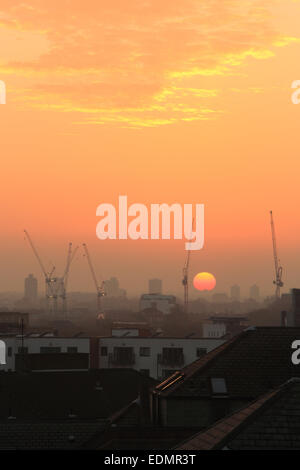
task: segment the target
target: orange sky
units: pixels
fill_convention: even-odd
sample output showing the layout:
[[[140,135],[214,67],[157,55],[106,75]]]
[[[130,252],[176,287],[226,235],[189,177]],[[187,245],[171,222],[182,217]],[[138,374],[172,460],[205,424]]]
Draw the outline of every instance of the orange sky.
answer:
[[[130,294],[145,291],[147,278],[163,277],[165,291],[181,293],[181,272],[185,255],[183,241],[101,241],[96,238],[96,207],[103,202],[117,203],[118,194],[127,194],[129,202],[152,203],[205,203],[205,248],[191,256],[191,276],[200,271],[212,272],[217,280],[216,291],[225,291],[234,283],[239,283],[245,296],[251,284],[258,283],[266,294],[272,292],[273,260],[268,210],[272,209],[274,213],[280,256],[284,269],[285,288],[300,286],[299,207],[299,140],[300,106],[291,104],[291,82],[299,78],[300,36],[299,30],[300,2],[289,0],[112,0],[0,0],[0,77],[7,85],[7,105],[0,105],[1,195],[2,234],[1,239],[0,290],[23,290],[23,277],[32,271],[38,276],[42,291],[42,277],[22,233],[24,227],[30,232],[46,264],[53,261],[62,272],[68,242],[88,244],[98,272],[105,278],[115,275]],[[74,262],[68,286],[72,290],[93,290],[84,258],[79,254]]]

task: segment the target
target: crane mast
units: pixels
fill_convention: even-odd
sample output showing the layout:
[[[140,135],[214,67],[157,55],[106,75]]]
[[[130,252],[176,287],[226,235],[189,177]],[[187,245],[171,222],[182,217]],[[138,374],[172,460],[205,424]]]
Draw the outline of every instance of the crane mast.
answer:
[[[188,313],[188,304],[189,300],[188,295],[189,291],[188,284],[189,266],[190,258],[190,250],[188,250],[185,262],[183,269],[183,276],[182,283],[184,287],[184,313]],[[193,231],[194,219],[192,221],[192,227],[191,232]]]
[[[61,277],[54,276],[55,266],[52,267],[51,271],[47,272],[44,265],[32,240],[27,230],[24,230],[25,235],[34,254],[37,260],[45,279],[46,289],[46,301],[47,309],[48,313],[58,314],[58,299],[61,299],[62,303],[61,309],[63,314],[66,314],[67,308],[67,304],[66,293],[68,277],[70,267],[78,248],[78,245],[72,253],[72,243],[69,242],[67,259],[66,266],[63,276]]]
[[[280,299],[280,290],[282,286],[283,288],[282,275],[282,267],[278,258],[277,252],[277,248],[275,230],[273,215],[272,211],[270,211],[270,219],[272,236],[273,248],[273,253],[275,269],[275,279],[272,283],[276,286],[275,289],[275,295],[276,299]]]
[[[83,246],[88,263],[92,276],[96,288],[97,296],[97,308],[98,312],[97,313],[98,315],[102,313],[102,297],[106,295],[104,289],[104,282],[102,282],[100,286],[99,284],[94,270],[92,263],[87,246],[84,242]]]
[[[45,277],[45,278],[47,277],[47,273],[42,262],[40,257],[35,247],[27,230],[24,230],[25,235],[32,249],[34,254],[37,259],[38,262]]]
[[[57,278],[52,276],[55,270],[54,265],[51,271],[47,273],[42,261],[37,251],[27,230],[24,230],[25,235],[37,260],[39,264],[45,279],[46,289],[46,302],[48,311],[54,311],[56,314],[57,308],[57,294],[56,290],[57,284]]]
[[[68,314],[67,313],[67,295],[66,297],[67,289],[68,277],[71,264],[73,260],[78,249],[78,245],[72,252],[72,243],[69,243],[67,259],[66,266],[61,282],[62,286],[61,285],[62,291],[61,295],[62,301],[62,310],[64,315]]]
[[[190,249],[187,254],[187,255],[184,267],[183,268],[183,278],[182,283],[184,287],[184,313],[188,313],[188,273],[189,267],[190,253]]]

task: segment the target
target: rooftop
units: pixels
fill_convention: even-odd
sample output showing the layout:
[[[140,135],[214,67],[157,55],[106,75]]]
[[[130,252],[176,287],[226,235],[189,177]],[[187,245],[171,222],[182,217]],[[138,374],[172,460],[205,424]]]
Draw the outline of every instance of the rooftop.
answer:
[[[292,378],[284,384],[271,391],[245,407],[221,420],[203,432],[198,433],[178,446],[176,450],[211,450],[218,449],[241,450],[256,450],[300,449],[300,429],[299,425],[300,405],[300,378]]]
[[[293,377],[300,377],[300,368],[292,364],[291,357],[292,353],[291,344],[296,339],[300,339],[300,328],[270,327],[258,327],[256,328],[249,328],[238,335],[189,365],[171,375],[168,379],[156,386],[153,392],[163,396],[182,397],[211,397],[215,394],[213,381],[225,397],[252,400]]]
[[[68,420],[70,421],[39,422],[12,420],[0,421],[0,450],[24,450],[37,449],[42,450],[53,449],[75,449],[80,447],[97,433],[102,433],[105,427],[105,422]]]
[[[146,396],[149,388],[153,386],[156,382],[152,379],[132,369],[114,369],[102,369],[85,371],[55,372],[33,372],[29,373],[5,372],[0,372],[0,422],[14,416],[17,421],[21,420],[68,419],[75,417],[79,419],[106,419],[133,401],[141,394]]]

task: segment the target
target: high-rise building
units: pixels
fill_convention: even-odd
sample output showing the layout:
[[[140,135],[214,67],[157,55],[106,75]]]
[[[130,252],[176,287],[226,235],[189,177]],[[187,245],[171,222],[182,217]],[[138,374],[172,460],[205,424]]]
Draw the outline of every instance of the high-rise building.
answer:
[[[232,301],[240,301],[240,286],[237,285],[233,285],[230,290],[230,296]]]
[[[162,294],[162,280],[155,278],[149,280],[149,294]]]
[[[250,289],[249,293],[250,299],[254,300],[258,302],[260,299],[260,291],[258,286],[256,285],[254,285],[250,287]]]
[[[104,289],[108,297],[122,297],[126,296],[126,292],[125,290],[120,288],[118,279],[114,277],[113,277],[108,280],[105,281],[104,285]]]
[[[32,275],[34,274],[29,274],[27,278],[25,278],[24,285],[24,299],[29,302],[34,304],[37,300],[38,292],[38,284],[37,279]]]

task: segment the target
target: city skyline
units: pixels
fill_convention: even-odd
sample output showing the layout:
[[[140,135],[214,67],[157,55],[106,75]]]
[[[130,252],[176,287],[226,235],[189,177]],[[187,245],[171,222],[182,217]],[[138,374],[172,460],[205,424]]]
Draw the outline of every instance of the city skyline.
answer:
[[[225,296],[228,302],[242,302],[252,299],[260,302],[267,298],[274,296],[274,287],[271,293],[261,292],[260,286],[255,283],[243,288],[237,284],[225,287],[223,290],[217,289],[200,291],[196,289],[192,289],[190,299],[192,301],[201,299],[210,301],[214,301],[214,296]],[[165,291],[162,287],[164,280],[156,277],[143,280],[144,285],[144,289],[136,292],[127,292],[123,285],[121,287],[118,277],[115,275],[108,279],[104,279],[103,284],[103,288],[107,297],[120,297],[137,298],[140,296],[149,294],[168,295],[175,294],[179,301],[183,301],[183,286],[180,291]],[[24,278],[23,295],[24,300],[31,300],[35,299],[34,304],[38,298],[43,300],[45,293],[45,280],[42,276],[39,283],[36,276],[29,272],[28,275]],[[67,294],[96,294],[95,288],[91,288],[86,290],[76,290],[68,289]],[[21,295],[22,291],[7,291]],[[283,289],[282,294],[289,294],[289,291]],[[0,290],[0,295],[6,293]]]
[[[1,152],[3,156],[1,213],[3,226],[1,241],[0,290],[20,290],[26,273],[32,272],[41,280],[37,265],[22,236],[24,227],[30,232],[46,264],[55,263],[58,274],[63,272],[68,243],[88,243],[100,280],[116,275],[127,292],[142,291],[147,278],[162,277],[166,292],[180,292],[185,253],[183,243],[178,240],[97,240],[96,235],[96,208],[102,203],[109,202],[115,205],[120,194],[127,194],[130,202],[139,201],[147,206],[153,203],[205,204],[205,247],[191,256],[190,277],[201,271],[211,272],[217,279],[216,291],[222,291],[237,282],[244,287],[257,283],[265,293],[272,294],[274,271],[269,216],[270,209],[274,212],[279,255],[283,266],[284,292],[300,284],[298,235],[300,223],[296,215],[300,200],[297,193],[300,145],[297,138],[300,108],[291,102],[291,84],[296,78],[300,41],[298,30],[299,1],[281,0],[274,2],[259,0],[242,5],[236,0],[218,2],[217,18],[214,1],[204,4],[191,0],[186,3],[170,1],[141,4],[137,0],[130,3],[89,0],[82,5],[76,1],[69,16],[69,2],[35,0],[29,9],[24,2],[3,0],[1,7],[0,40],[6,45],[1,55],[0,78],[6,85],[7,101],[0,108],[1,130]],[[69,289],[74,290],[92,290],[89,274],[82,259],[74,261],[70,274]]]

